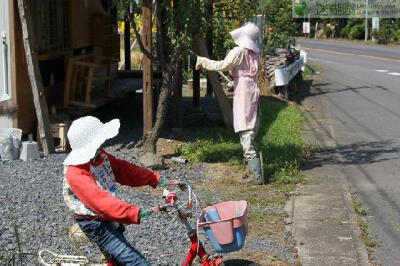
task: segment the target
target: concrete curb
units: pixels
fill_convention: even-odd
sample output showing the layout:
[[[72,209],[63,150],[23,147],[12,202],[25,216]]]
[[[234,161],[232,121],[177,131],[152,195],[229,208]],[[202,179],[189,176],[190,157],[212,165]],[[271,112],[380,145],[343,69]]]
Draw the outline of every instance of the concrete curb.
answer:
[[[361,265],[370,265],[370,264],[367,251],[364,242],[362,241],[360,237],[361,235],[361,231],[358,225],[357,218],[357,216],[354,209],[353,204],[349,190],[349,189],[344,186],[342,186],[342,193],[345,204],[347,209],[351,224],[352,224],[353,242],[355,244],[355,248],[358,256],[360,266]]]

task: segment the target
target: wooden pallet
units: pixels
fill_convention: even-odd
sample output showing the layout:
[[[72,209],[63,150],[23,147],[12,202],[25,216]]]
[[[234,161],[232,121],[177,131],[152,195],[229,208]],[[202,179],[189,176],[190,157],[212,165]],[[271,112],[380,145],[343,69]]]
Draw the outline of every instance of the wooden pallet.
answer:
[[[94,87],[93,82],[97,80],[104,82],[104,92],[107,97],[113,97],[110,95],[111,79],[112,81],[111,72],[111,68],[115,61],[114,59],[106,57],[96,56],[92,54],[76,56],[68,58],[64,95],[64,107],[68,107],[69,105],[84,106],[82,107],[97,108],[96,104],[92,103],[91,96]],[[107,72],[105,76],[95,77],[95,69],[103,67],[106,66]]]

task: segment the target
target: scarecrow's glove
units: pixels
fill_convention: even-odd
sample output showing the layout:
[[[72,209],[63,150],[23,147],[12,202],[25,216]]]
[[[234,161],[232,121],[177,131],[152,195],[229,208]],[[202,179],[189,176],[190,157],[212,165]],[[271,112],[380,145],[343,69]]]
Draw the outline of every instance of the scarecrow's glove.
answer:
[[[203,57],[198,56],[197,59],[195,69],[198,70],[202,68],[203,68],[203,62],[204,64]]]

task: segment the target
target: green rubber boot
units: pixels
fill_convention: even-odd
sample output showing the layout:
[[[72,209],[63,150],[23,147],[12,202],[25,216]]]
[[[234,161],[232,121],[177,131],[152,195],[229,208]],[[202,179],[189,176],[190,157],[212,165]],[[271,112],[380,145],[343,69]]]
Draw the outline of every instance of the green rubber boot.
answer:
[[[261,162],[259,158],[255,158],[248,161],[248,167],[250,171],[250,175],[245,179],[244,178],[244,183],[249,184],[256,185],[260,185],[264,184],[263,176],[262,175]]]

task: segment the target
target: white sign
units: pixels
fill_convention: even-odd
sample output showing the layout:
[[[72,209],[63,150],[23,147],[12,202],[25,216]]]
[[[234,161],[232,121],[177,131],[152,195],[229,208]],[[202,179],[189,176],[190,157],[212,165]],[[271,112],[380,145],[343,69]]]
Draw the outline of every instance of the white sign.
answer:
[[[372,20],[372,29],[379,30],[379,17],[373,17]]]
[[[292,0],[292,12],[293,18],[303,18],[307,17],[314,18],[365,18],[366,12],[369,18],[373,17],[388,18],[400,18],[400,0],[321,0]]]
[[[310,33],[310,22],[303,22],[303,33],[308,34]]]

